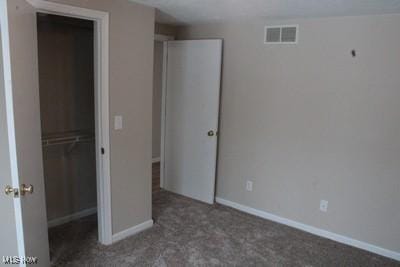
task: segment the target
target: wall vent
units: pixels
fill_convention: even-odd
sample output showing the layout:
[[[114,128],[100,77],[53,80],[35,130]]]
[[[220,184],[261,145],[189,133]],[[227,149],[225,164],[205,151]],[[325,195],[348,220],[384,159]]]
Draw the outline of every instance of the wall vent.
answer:
[[[298,40],[298,30],[299,26],[297,25],[279,25],[275,26],[265,26],[264,43],[267,44],[297,44]]]

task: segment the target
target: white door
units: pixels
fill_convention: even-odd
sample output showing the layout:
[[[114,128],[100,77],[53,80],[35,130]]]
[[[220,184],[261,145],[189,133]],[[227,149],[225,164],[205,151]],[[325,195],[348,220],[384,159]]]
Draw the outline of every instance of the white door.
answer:
[[[163,186],[167,190],[202,201],[209,203],[214,203],[217,148],[217,141],[221,68],[222,50],[222,40],[191,40],[189,41],[170,41],[167,45],[167,64],[165,102],[164,159],[164,167]]]
[[[0,60],[0,184],[1,188],[0,195],[0,212],[1,216],[0,227],[0,240],[6,240],[9,242],[0,242],[0,257],[5,256],[11,256],[18,255],[17,238],[14,207],[14,199],[4,194],[3,188],[12,184],[8,144],[7,123],[5,99],[3,68],[3,62]],[[0,38],[0,58],[2,58],[1,41],[1,35]],[[1,257],[0,261],[2,261]]]
[[[3,78],[5,105],[2,105],[2,112],[6,111],[6,122],[2,119],[1,124],[2,133],[1,139],[5,138],[3,134],[7,134],[7,143],[0,139],[2,147],[0,149],[3,154],[5,149],[9,152],[6,158],[7,166],[0,174],[8,175],[2,183],[1,194],[4,194],[4,186],[8,183],[20,192],[16,199],[11,194],[6,196],[10,199],[1,198],[7,204],[13,199],[16,234],[18,243],[18,256],[37,256],[39,266],[49,266],[49,256],[47,226],[42,159],[39,99],[36,13],[34,8],[25,0],[0,0],[0,17],[2,48]],[[26,184],[29,190],[29,185],[33,185],[33,192],[22,195],[21,184]],[[6,241],[13,243],[13,239]],[[6,242],[2,238],[1,243]]]

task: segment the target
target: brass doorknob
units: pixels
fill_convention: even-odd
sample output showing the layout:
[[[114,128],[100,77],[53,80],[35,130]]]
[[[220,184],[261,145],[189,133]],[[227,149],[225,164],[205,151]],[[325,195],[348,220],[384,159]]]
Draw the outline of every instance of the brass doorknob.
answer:
[[[10,187],[12,186],[7,185],[5,188],[5,193],[6,195],[10,195],[10,194],[14,193],[14,188]]]
[[[20,190],[20,194],[22,195],[26,195],[24,194],[28,193],[32,194],[34,190],[33,187],[33,185],[30,185],[28,186],[24,184],[21,184]]]
[[[11,195],[16,198],[19,196],[19,190],[16,188],[11,187],[13,186],[8,185],[4,188],[6,189],[4,190],[6,195]]]
[[[210,137],[214,136],[214,132],[215,131],[211,130],[209,131],[208,131],[207,135]]]

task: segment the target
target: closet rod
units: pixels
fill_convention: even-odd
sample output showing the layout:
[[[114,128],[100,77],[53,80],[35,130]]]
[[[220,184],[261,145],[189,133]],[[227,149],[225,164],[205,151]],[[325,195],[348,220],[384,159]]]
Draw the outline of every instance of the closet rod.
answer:
[[[94,135],[92,134],[80,134],[78,135],[56,136],[57,137],[46,137],[42,138],[42,144],[44,147],[58,145],[70,144],[87,142],[94,141]]]

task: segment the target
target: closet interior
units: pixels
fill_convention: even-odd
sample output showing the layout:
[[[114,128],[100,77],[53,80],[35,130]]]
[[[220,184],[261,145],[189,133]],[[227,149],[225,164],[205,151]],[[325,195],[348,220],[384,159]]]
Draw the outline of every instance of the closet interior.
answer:
[[[62,248],[69,250],[65,243],[70,238],[85,238],[84,235],[90,233],[97,236],[97,218],[95,214],[97,205],[95,135],[95,104],[94,81],[94,26],[92,21],[54,15],[39,13],[37,17],[38,33],[39,76],[42,143],[46,198],[47,215],[49,230],[50,254],[54,263],[54,258],[62,255]],[[77,220],[87,220],[92,229],[75,229],[74,225],[81,227],[82,223],[73,223]]]

